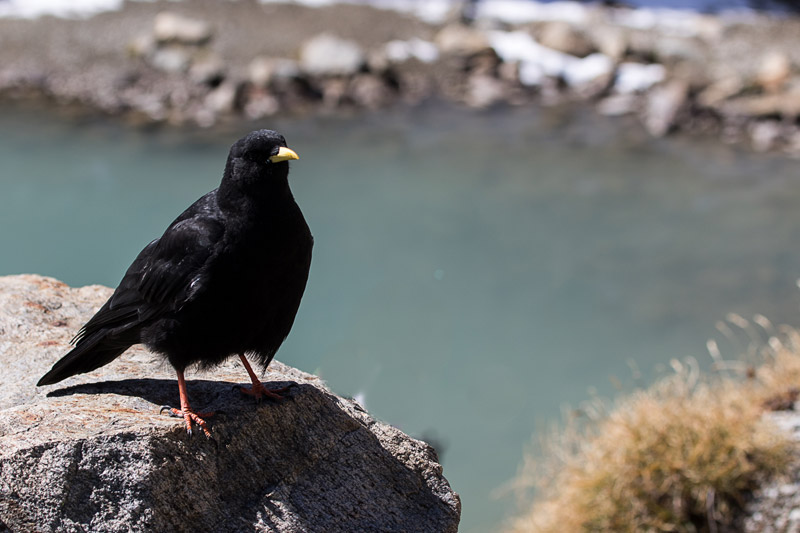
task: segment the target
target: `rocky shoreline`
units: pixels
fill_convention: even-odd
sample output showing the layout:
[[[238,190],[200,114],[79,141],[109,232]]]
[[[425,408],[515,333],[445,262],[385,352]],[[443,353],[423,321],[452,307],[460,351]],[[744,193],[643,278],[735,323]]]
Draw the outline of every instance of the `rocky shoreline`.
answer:
[[[800,157],[800,49],[795,45],[800,29],[800,19],[750,14],[713,16],[674,11],[655,11],[572,4],[540,4],[538,12],[509,19],[487,9],[470,18],[457,8],[441,21],[425,21],[411,14],[357,5],[331,5],[313,8],[295,4],[190,0],[179,2],[126,2],[121,9],[78,20],[43,17],[32,19],[0,18],[0,99],[46,97],[60,104],[72,103],[145,122],[195,123],[205,127],[231,118],[256,120],[279,114],[308,114],[379,109],[442,100],[477,109],[505,106],[586,105],[607,116],[635,115],[649,134],[659,137],[677,131],[716,136],[725,142],[744,143],[759,151],[778,151]]]

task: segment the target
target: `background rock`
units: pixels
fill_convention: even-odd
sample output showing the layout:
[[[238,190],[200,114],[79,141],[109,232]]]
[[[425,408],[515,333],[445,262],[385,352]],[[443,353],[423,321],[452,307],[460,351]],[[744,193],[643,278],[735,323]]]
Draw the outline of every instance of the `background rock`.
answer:
[[[304,71],[313,76],[347,76],[352,75],[359,71],[366,61],[366,56],[363,50],[356,42],[340,38],[329,34],[324,33],[314,37],[303,44],[300,51],[300,66]]]
[[[394,40],[387,43],[384,48],[384,54],[388,62],[395,63],[401,63],[413,58],[426,63],[430,63],[436,61],[439,57],[439,49],[431,42],[416,38],[408,40]]]
[[[597,108],[599,113],[608,116],[620,116],[635,112],[639,104],[639,100],[636,94],[626,93],[628,94],[616,94],[608,96],[599,102]]]
[[[248,66],[248,77],[250,82],[259,87],[267,87],[274,82],[284,82],[300,76],[300,68],[295,60],[284,58],[277,58],[260,56],[253,59]]]
[[[212,37],[212,30],[210,25],[205,21],[185,16],[171,12],[161,12],[154,18],[153,33],[156,40],[163,43],[172,42],[197,45],[207,43]]]
[[[504,100],[506,92],[503,82],[493,77],[484,74],[480,74],[470,78],[465,103],[471,107],[478,108],[487,108]]]
[[[153,53],[149,59],[149,63],[155,68],[167,73],[173,73],[184,72],[188,70],[192,59],[192,55],[190,51],[183,47],[179,46],[167,46],[169,47],[159,48]]]
[[[627,48],[627,38],[625,33],[622,29],[611,26],[601,26],[588,29],[592,35],[593,42],[599,51],[617,61],[621,60],[625,55]]]
[[[383,81],[379,77],[368,74],[361,74],[356,76],[352,79],[348,90],[351,97],[356,104],[364,108],[374,110],[383,106],[392,99],[391,91]]]
[[[489,41],[483,32],[470,27],[459,24],[451,24],[442,28],[435,36],[434,41],[443,54],[447,54],[470,55],[484,50],[490,46]]]
[[[776,92],[782,87],[789,78],[791,73],[791,64],[789,58],[784,53],[777,51],[771,51],[764,55],[763,62],[758,71],[756,81],[760,85],[767,91]]]
[[[226,71],[224,63],[219,56],[212,54],[207,54],[194,61],[189,70],[189,77],[193,83],[215,86],[219,84],[225,77]]]
[[[795,118],[800,116],[800,87],[796,87],[782,94],[769,94],[735,97],[724,102],[720,107],[727,114],[732,116],[761,117],[781,116]]]
[[[551,48],[564,53],[579,57],[586,57],[594,51],[594,45],[586,38],[582,32],[566,22],[553,22],[544,26],[538,37],[538,42],[544,46]]]
[[[676,120],[678,113],[688,98],[688,85],[681,80],[673,80],[663,85],[657,87],[648,94],[645,111],[644,124],[649,133],[655,136],[662,136],[669,132]]]
[[[745,508],[746,517],[740,529],[745,533],[792,533],[800,530],[800,455],[796,455],[792,461],[784,476],[766,483],[754,493],[752,499],[746,503]],[[794,441],[800,442],[800,414],[796,411],[797,407],[793,407],[789,410],[771,412],[764,415],[792,436]]]
[[[782,136],[782,129],[781,125],[778,121],[770,120],[762,121],[753,122],[748,129],[751,140],[751,144],[756,151],[764,152],[774,148],[777,142]]]
[[[258,404],[230,389],[234,383],[247,383],[246,373],[232,361],[203,376],[190,371],[188,389],[195,409],[223,411],[210,419],[214,440],[187,436],[181,420],[157,413],[161,404],[178,404],[176,380],[172,368],[139,345],[103,368],[42,389],[35,386],[36,381],[67,349],[70,338],[110,294],[110,289],[98,285],[74,289],[51,278],[25,275],[0,277],[0,357],[4,371],[0,380],[0,530],[25,531],[405,531],[456,532],[460,513],[460,500],[447,484],[433,448],[371,418],[357,403],[332,395],[316,377],[273,361],[270,381],[295,382],[284,402]]]

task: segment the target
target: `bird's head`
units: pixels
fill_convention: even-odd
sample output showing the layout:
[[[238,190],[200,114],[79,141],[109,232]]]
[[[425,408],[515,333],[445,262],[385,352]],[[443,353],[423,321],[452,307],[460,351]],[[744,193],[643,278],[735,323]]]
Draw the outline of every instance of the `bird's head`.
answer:
[[[258,165],[266,165],[299,159],[298,155],[292,150],[288,148],[284,137],[276,131],[264,129],[252,132],[240,139],[230,149],[230,159],[240,159],[246,162]]]
[[[264,129],[251,132],[232,145],[227,162],[221,187],[226,191],[238,190],[247,195],[268,193],[268,191],[287,187],[288,161],[299,159],[297,154],[286,146],[286,142],[283,136],[276,131]]]

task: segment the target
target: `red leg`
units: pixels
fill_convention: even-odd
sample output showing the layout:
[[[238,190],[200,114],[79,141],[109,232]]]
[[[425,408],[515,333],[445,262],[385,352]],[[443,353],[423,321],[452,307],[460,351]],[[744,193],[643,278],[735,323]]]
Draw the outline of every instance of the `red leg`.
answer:
[[[188,397],[184,375],[182,371],[178,370],[177,371],[181,410],[164,406],[162,410],[167,409],[172,416],[184,418],[188,434],[192,436],[192,422],[196,423],[202,430],[206,437],[210,438],[211,435],[204,418],[209,417],[214,415],[214,413],[195,413],[189,404]]]
[[[278,393],[284,392],[289,389],[289,387],[285,387],[278,389],[268,389],[260,381],[243,354],[239,354],[240,358],[248,373],[252,382],[252,387],[248,388],[240,387],[240,391],[244,394],[253,396],[259,400],[263,397],[271,398],[277,400],[282,400],[285,398]]]

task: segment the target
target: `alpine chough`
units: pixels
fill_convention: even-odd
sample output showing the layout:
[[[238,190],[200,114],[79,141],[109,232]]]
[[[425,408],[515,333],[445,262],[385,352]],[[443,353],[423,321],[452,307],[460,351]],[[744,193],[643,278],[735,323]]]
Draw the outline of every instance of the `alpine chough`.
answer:
[[[252,387],[240,390],[255,397],[281,398],[280,394],[264,387],[244,356],[249,353],[265,370],[291,329],[307,282],[314,239],[288,185],[289,161],[299,157],[287,146],[283,136],[272,130],[257,130],[240,139],[230,149],[220,186],[199,199],[170,224],[162,236],[149,243],[134,260],[111,297],[81,329],[73,340],[74,348],[37,382],[39,386],[53,384],[74,375],[92,371],[114,360],[132,345],[141,343],[167,359],[177,372],[181,409],[169,408],[172,414],[183,417],[190,435],[193,421],[209,436],[203,413],[195,413],[189,405],[183,371],[193,365],[203,368],[215,366],[234,354],[239,356],[251,379]]]

